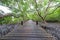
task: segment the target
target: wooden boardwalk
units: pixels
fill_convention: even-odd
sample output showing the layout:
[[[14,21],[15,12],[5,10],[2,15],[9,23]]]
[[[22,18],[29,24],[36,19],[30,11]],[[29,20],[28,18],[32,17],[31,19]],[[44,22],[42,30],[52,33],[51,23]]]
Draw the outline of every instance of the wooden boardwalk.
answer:
[[[26,22],[25,22],[23,26],[20,27],[20,26],[15,29],[11,32],[6,35],[0,39],[1,40],[55,40],[54,37],[51,37],[53,36],[48,33],[43,29],[37,25],[35,24],[36,23],[30,20]]]

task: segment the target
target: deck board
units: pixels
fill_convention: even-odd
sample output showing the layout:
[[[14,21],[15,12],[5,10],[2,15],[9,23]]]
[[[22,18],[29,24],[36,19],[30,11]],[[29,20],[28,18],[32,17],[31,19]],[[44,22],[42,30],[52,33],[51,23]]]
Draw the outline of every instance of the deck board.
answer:
[[[32,20],[28,20],[30,21],[25,22],[23,26],[21,28],[20,26],[15,29],[14,30],[3,37],[0,39],[3,40],[1,39],[6,40],[55,40],[53,36],[45,31],[43,28],[39,27],[39,25],[36,25],[35,22],[32,21]]]

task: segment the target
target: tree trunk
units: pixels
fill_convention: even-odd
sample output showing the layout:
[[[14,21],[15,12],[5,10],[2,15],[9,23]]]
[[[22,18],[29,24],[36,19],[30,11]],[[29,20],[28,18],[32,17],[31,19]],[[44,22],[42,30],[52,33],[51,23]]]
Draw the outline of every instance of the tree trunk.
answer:
[[[44,18],[43,23],[46,24],[48,23],[46,22]]]

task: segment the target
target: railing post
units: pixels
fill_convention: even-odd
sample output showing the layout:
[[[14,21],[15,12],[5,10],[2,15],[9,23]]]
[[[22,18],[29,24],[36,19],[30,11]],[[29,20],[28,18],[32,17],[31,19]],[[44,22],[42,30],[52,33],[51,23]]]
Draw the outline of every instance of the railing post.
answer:
[[[21,25],[23,25],[23,21],[21,21]]]
[[[38,21],[36,21],[36,25],[38,25]]]

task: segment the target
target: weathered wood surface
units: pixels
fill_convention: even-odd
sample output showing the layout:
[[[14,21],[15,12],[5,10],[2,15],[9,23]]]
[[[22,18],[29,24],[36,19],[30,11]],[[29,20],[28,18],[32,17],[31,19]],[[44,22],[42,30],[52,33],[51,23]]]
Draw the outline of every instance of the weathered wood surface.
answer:
[[[36,23],[30,20],[26,22],[25,22],[23,26],[19,27],[18,27],[11,32],[6,35],[0,39],[0,40],[4,39],[2,40],[55,40],[55,39],[52,35],[48,33],[43,29],[37,25],[36,24]]]

